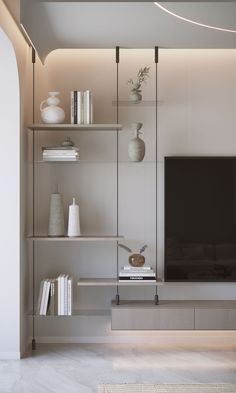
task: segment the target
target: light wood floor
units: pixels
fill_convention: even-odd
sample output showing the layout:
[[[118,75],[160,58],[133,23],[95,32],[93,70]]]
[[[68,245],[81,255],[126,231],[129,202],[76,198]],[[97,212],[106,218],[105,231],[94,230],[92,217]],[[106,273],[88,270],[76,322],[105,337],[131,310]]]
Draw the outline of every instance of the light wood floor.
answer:
[[[226,348],[222,349],[187,349],[181,348],[167,349],[149,345],[105,345],[100,344],[96,345],[63,344],[58,345],[40,345],[35,353],[19,361],[0,361],[0,393],[95,393],[99,383],[204,383],[214,383],[221,382],[236,383],[236,350]]]

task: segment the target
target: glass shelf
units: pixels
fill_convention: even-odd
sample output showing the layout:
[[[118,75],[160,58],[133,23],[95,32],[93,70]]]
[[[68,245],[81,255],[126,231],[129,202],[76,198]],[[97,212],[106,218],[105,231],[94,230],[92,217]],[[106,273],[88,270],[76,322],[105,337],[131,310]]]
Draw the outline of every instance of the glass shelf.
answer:
[[[87,235],[88,236],[69,237],[65,236],[63,237],[35,236],[28,236],[26,240],[48,242],[76,242],[95,241],[118,241],[125,238],[124,237],[124,236],[103,235],[99,236]]]
[[[30,124],[26,127],[30,130],[35,131],[88,131],[113,131],[122,130],[123,125],[119,124]]]
[[[127,100],[119,100],[118,102],[118,106],[129,107],[155,107],[156,105],[156,101],[154,100],[143,100],[138,102],[134,102]],[[113,100],[111,105],[117,107],[117,100]],[[164,102],[159,100],[158,99],[157,104],[159,105]]]
[[[162,285],[163,281],[159,278],[158,278],[154,281],[135,281],[123,282],[113,278],[81,278],[77,283],[78,286],[84,286],[82,287],[89,286],[87,287],[96,286],[106,286],[104,287],[111,286],[139,286],[155,286]]]

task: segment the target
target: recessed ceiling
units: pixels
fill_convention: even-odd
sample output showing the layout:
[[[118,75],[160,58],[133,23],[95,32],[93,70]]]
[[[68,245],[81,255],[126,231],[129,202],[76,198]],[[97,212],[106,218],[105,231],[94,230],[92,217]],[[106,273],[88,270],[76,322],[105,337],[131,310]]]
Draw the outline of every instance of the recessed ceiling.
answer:
[[[21,1],[21,22],[29,36],[41,59],[43,61],[51,51],[60,48],[113,48],[117,46],[128,48],[150,48],[157,46],[164,48],[236,48],[236,33],[218,31],[195,25],[179,19],[163,11],[152,2],[77,2],[26,0]],[[236,30],[236,2],[160,2],[164,7],[182,17],[206,24],[223,28]]]

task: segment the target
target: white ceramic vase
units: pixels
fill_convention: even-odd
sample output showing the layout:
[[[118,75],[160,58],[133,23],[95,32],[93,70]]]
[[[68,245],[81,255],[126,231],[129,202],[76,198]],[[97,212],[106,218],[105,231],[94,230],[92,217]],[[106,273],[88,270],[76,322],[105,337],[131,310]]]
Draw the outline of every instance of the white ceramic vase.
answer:
[[[65,118],[65,111],[57,105],[60,103],[60,99],[58,98],[59,92],[49,92],[49,98],[41,102],[40,106],[41,116],[43,122],[49,124],[58,124],[63,122]],[[46,104],[48,105],[44,107],[45,103]]]
[[[50,201],[49,222],[48,231],[48,235],[50,236],[57,237],[64,236],[65,234],[65,230],[64,213],[62,196],[60,193],[56,192],[56,193],[51,194]]]
[[[132,126],[132,128],[135,132],[135,138],[131,139],[129,143],[128,150],[128,155],[130,160],[134,162],[138,162],[142,161],[145,155],[145,145],[144,141],[138,136],[142,133],[139,130],[141,129],[143,124],[141,123],[133,123]]]
[[[68,229],[68,236],[71,237],[81,236],[80,227],[79,208],[79,207],[75,202],[75,198],[73,198],[73,203],[69,206],[69,210]]]

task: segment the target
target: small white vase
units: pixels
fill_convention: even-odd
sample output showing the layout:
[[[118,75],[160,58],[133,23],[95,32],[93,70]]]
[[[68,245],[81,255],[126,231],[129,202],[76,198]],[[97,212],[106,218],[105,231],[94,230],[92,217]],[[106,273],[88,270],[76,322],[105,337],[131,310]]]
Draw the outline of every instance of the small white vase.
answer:
[[[68,236],[71,237],[81,236],[80,227],[79,211],[79,207],[75,202],[75,198],[73,198],[73,202],[72,205],[69,206],[69,210],[68,229]]]
[[[132,125],[132,129],[134,129],[135,133],[135,138],[131,139],[129,143],[128,150],[128,155],[130,160],[134,162],[138,162],[142,161],[145,155],[145,145],[144,141],[138,136],[142,133],[139,130],[141,129],[143,124],[141,123],[133,123]]]
[[[51,194],[50,201],[49,221],[48,234],[50,236],[54,236],[58,237],[63,236],[65,235],[65,231],[64,214],[62,196],[59,192]]]
[[[49,98],[41,102],[40,106],[41,116],[43,122],[49,124],[58,124],[63,122],[65,118],[65,111],[57,105],[60,103],[60,99],[58,98],[59,92],[49,92]],[[47,104],[46,108],[43,104]]]

